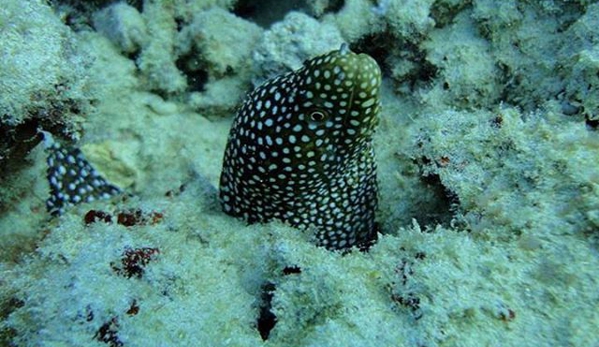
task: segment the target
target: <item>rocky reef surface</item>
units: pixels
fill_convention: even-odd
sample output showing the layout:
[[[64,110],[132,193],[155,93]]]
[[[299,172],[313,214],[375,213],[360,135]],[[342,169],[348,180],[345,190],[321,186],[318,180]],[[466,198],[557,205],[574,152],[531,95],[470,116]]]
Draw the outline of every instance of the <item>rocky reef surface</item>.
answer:
[[[596,328],[599,324],[599,94],[599,4],[590,1],[338,0],[253,1],[249,0],[180,0],[80,1],[5,0],[0,9],[0,345],[25,346],[598,346]],[[333,253],[311,243],[308,235],[280,223],[249,226],[224,214],[216,200],[222,157],[230,123],[244,95],[264,80],[299,67],[305,59],[336,49],[344,42],[376,59],[383,72],[383,110],[375,140],[380,190],[379,241],[367,252]],[[44,210],[49,188],[41,131],[77,145],[104,177],[127,193],[112,199],[77,205],[56,218]]]

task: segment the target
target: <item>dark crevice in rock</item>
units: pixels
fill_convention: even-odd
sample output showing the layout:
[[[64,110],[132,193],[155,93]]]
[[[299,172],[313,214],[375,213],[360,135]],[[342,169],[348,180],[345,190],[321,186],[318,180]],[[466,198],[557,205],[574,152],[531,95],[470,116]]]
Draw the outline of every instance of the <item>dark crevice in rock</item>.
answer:
[[[205,91],[205,86],[209,78],[208,72],[204,63],[197,58],[199,55],[197,52],[193,51],[188,54],[182,56],[177,59],[176,64],[177,68],[186,76],[187,84],[187,92],[201,92]]]
[[[262,286],[260,309],[256,324],[258,330],[263,340],[267,340],[269,336],[270,332],[274,327],[277,321],[277,318],[273,312],[271,311],[272,307],[272,301],[274,294],[273,294],[276,289],[273,283],[268,282]]]
[[[319,2],[307,0],[292,0],[288,1],[268,0],[261,1],[251,0],[239,0],[233,9],[233,13],[240,17],[251,21],[264,28],[268,28],[273,24],[282,20],[290,12],[295,11],[302,12],[317,18],[327,13],[333,13],[337,12],[343,8],[345,4],[345,0],[332,0]]]

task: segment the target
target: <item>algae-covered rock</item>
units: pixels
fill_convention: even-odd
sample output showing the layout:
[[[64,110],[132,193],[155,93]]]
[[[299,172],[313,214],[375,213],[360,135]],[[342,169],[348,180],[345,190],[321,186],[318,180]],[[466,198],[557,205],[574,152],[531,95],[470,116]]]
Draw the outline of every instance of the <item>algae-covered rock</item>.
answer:
[[[71,102],[74,106],[84,95],[82,89],[85,81],[84,68],[85,61],[74,48],[75,39],[69,29],[55,16],[50,7],[41,1],[10,1],[0,8],[0,23],[3,28],[0,47],[2,59],[0,63],[0,120],[6,124],[17,125],[35,116],[42,119],[55,117],[54,121],[58,123],[64,115],[53,113],[52,110],[61,111],[51,104]]]
[[[0,57],[0,122],[0,172],[16,170],[20,162],[39,140],[36,136],[38,127],[59,132],[73,131],[74,115],[79,115],[88,111],[88,101],[90,97],[86,83],[86,65],[89,63],[85,55],[78,52],[76,39],[70,30],[54,14],[52,10],[44,1],[9,1],[0,7]]]
[[[567,82],[565,94],[564,106],[571,106],[565,110],[571,110],[570,114],[575,114],[582,113],[590,122],[595,122],[599,121],[599,73],[599,41],[591,28],[593,28],[599,25],[599,4],[589,5],[587,13],[576,21],[568,30],[567,34],[570,38],[563,47],[561,54],[565,56],[564,64],[564,68],[560,71]]]
[[[425,175],[438,175],[442,185],[457,196],[461,212],[472,230],[483,232],[488,229],[504,229],[517,234],[533,233],[537,235],[552,232],[583,235],[594,228],[594,222],[586,217],[587,213],[596,210],[599,203],[599,197],[595,188],[597,172],[595,163],[599,160],[599,139],[583,123],[553,112],[539,113],[524,116],[515,109],[500,108],[490,112],[480,112],[476,113],[447,111],[441,114],[432,114],[424,117],[422,130],[418,133],[415,156],[426,158],[423,167]]]
[[[134,7],[124,3],[116,3],[105,8],[94,14],[93,21],[96,31],[107,37],[125,53],[132,53],[137,50],[148,40],[146,26],[142,16]]]
[[[176,63],[177,56],[174,48],[176,40],[177,30],[177,25],[174,15],[174,9],[172,5],[164,2],[156,2],[150,1],[144,8],[143,15],[146,20],[147,31],[149,40],[142,47],[137,63],[146,85],[149,90],[170,94],[183,92],[187,86],[187,81],[181,71],[177,68]]]
[[[78,144],[96,167],[124,186],[125,194],[112,199],[77,205],[53,220],[43,211],[48,188],[44,149],[38,146],[27,156],[20,174],[3,179],[0,194],[0,345],[47,346],[312,346],[598,346],[599,313],[596,309],[599,273],[599,185],[597,126],[597,5],[584,1],[389,1],[385,0],[309,1],[316,18],[294,12],[265,31],[227,11],[239,11],[233,0],[156,0],[124,2],[94,1],[90,14],[62,18],[71,30],[43,2],[10,0],[0,8],[2,71],[0,103],[3,130],[25,125],[24,138],[34,138],[39,124],[71,125],[74,111],[42,113],[49,104],[59,111],[71,101],[82,109],[90,96],[94,108],[78,115],[83,134]],[[383,69],[382,114],[375,140],[380,191],[379,239],[367,252],[332,253],[309,242],[309,236],[281,223],[247,225],[220,212],[216,191],[233,106],[248,84],[300,65],[303,59],[337,48],[343,41],[375,57]],[[50,86],[62,81],[58,93]]]
[[[376,11],[373,11],[373,2],[365,0],[346,0],[341,10],[335,14],[326,15],[323,19],[323,23],[335,26],[340,32],[345,40],[349,42],[353,42],[366,35],[379,32],[384,29],[384,23],[381,16],[377,15]]]
[[[448,99],[436,101],[440,104],[451,104],[455,106],[477,106],[491,104],[497,101],[502,87],[498,84],[500,73],[495,63],[490,44],[477,34],[473,21],[470,19],[471,13],[464,11],[454,19],[454,23],[441,29],[432,31],[422,46],[426,51],[426,60],[438,68],[439,80],[435,83],[444,89],[443,97]]]
[[[249,87],[249,83],[253,70],[251,55],[262,33],[261,29],[255,24],[238,17],[222,9],[214,8],[198,13],[194,16],[192,22],[181,30],[178,36],[178,53],[181,57],[179,63],[190,78],[204,83],[190,87],[189,102],[193,108],[204,110],[210,114],[217,114],[233,110]]]
[[[249,60],[252,51],[262,31],[257,25],[236,16],[220,8],[213,8],[208,10],[197,13],[190,24],[183,29],[178,37],[179,43],[179,55],[196,54],[196,59],[204,62],[210,76],[217,79],[224,75],[233,73],[245,75],[250,67]]]
[[[253,56],[254,61],[260,74],[255,84],[259,84],[265,78],[274,76],[300,67],[303,61],[314,56],[326,53],[334,49],[338,49],[344,41],[338,29],[330,23],[321,23],[307,15],[299,12],[290,12],[283,21],[274,24],[270,29],[265,32],[256,49]]]

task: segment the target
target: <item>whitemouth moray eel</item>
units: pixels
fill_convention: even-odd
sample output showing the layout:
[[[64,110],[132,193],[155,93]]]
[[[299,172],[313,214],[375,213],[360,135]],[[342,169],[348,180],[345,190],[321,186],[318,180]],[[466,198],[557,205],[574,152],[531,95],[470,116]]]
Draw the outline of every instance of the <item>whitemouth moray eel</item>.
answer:
[[[372,142],[380,108],[381,73],[377,64],[369,55],[352,53],[345,44],[340,49],[306,61],[300,69],[269,80],[248,95],[234,121],[227,143],[220,182],[220,199],[224,212],[252,223],[278,219],[301,229],[314,228],[316,243],[330,249],[342,249],[366,244],[376,237],[375,211],[377,207],[377,191],[376,166]]]

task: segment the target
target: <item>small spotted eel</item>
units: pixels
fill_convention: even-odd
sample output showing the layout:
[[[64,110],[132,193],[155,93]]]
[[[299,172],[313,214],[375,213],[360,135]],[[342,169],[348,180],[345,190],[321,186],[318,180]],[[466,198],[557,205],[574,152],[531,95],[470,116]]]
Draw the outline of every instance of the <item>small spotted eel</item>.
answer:
[[[73,146],[66,144],[62,144],[55,140],[51,134],[45,131],[41,131],[44,138],[44,145],[48,154],[46,161],[48,166],[47,171],[47,177],[50,188],[50,195],[46,202],[47,211],[54,216],[63,214],[66,208],[80,203],[93,201],[103,199],[107,199],[113,196],[122,193],[120,189],[106,181],[90,164],[79,149]]]
[[[380,96],[381,72],[376,62],[369,55],[352,53],[344,43],[340,49],[305,61],[300,69],[269,80],[249,94],[234,119],[225,152],[220,182],[220,199],[223,210],[228,214],[253,223],[278,219],[300,229],[312,229],[317,244],[332,250],[365,246],[376,238],[375,211],[377,207],[377,192],[376,166],[372,140],[380,109]]]

